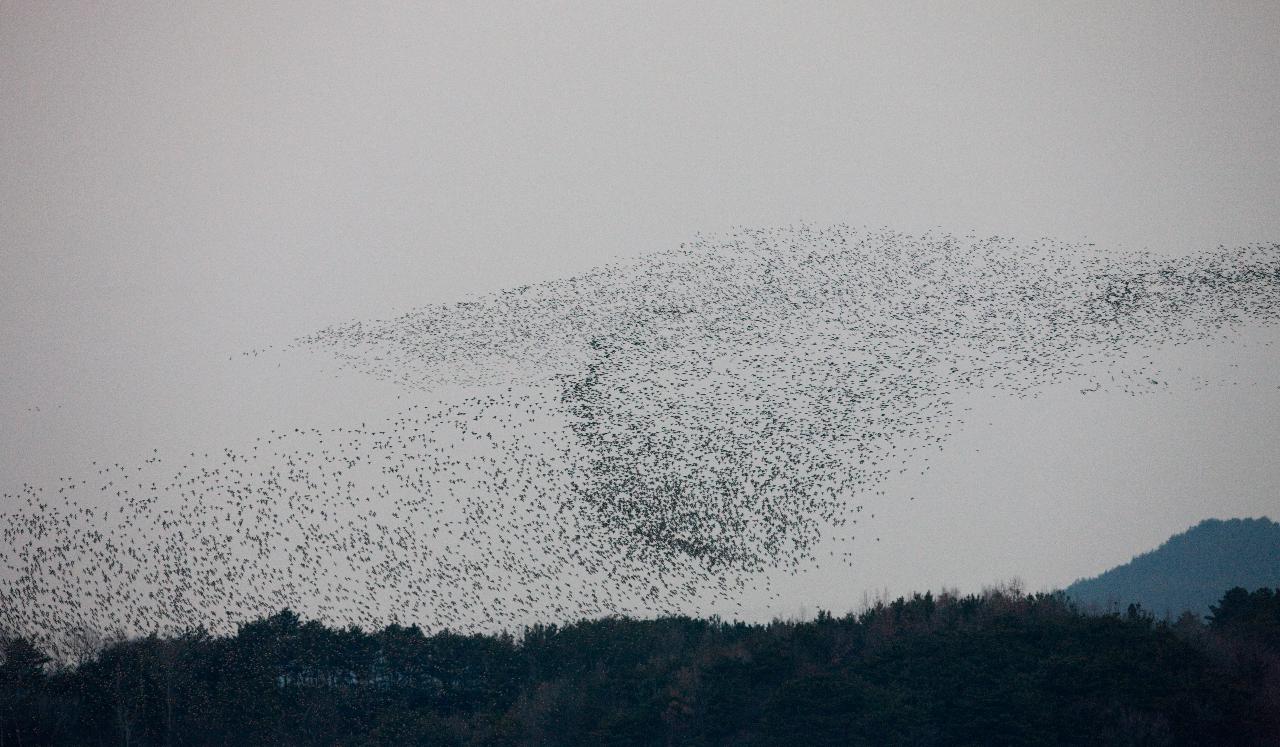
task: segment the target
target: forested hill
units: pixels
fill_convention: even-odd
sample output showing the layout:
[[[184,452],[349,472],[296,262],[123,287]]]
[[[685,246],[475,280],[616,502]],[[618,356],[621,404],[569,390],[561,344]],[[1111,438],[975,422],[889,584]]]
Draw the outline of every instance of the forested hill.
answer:
[[[1169,614],[1175,617],[1187,609],[1198,615],[1205,615],[1224,589],[1239,586],[1247,588],[1280,586],[1280,525],[1265,517],[1223,520],[1209,519],[1168,540],[1158,548],[1133,558],[1130,562],[1089,579],[1079,580],[1065,590],[1078,604],[1123,609],[1130,603],[1137,603],[1158,616]]]
[[[585,620],[565,627],[535,626],[518,637],[433,633],[395,625],[377,631],[328,627],[286,611],[241,625],[233,636],[211,636],[198,628],[182,636],[115,641],[71,667],[53,667],[29,640],[0,637],[0,745],[792,745],[1009,745],[1022,744],[1153,745],[1280,745],[1280,589],[1226,591],[1205,622],[1186,615],[1175,623],[1159,622],[1135,607],[1118,614],[1083,615],[1062,596],[995,590],[969,597],[916,595],[838,618],[821,612],[816,620],[759,625],[687,618]]]

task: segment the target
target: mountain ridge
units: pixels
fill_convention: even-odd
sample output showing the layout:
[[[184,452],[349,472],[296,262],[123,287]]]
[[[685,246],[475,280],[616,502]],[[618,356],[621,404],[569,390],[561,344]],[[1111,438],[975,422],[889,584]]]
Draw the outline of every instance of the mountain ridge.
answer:
[[[1158,547],[1135,556],[1130,561],[1093,577],[1078,579],[1065,589],[1067,595],[1083,606],[1121,609],[1135,602],[1153,614],[1174,617],[1186,610],[1206,616],[1224,589],[1240,586],[1249,589],[1280,586],[1280,525],[1267,517],[1254,518],[1206,519],[1185,531],[1172,536]]]

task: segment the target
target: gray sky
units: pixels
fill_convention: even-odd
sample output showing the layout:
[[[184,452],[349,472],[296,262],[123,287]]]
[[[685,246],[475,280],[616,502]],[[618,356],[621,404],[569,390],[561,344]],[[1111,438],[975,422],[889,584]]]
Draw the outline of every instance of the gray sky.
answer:
[[[1276,3],[621,4],[21,3],[0,1],[0,481],[4,486],[76,472],[91,459],[134,460],[159,445],[177,450],[237,443],[269,426],[334,422],[394,409],[394,389],[350,376],[256,365],[237,354],[347,319],[389,316],[414,306],[577,272],[610,259],[674,247],[697,232],[808,220],[1077,240],[1177,254],[1217,245],[1280,241],[1280,51]],[[896,518],[905,527],[853,583],[899,591],[948,582],[975,584],[1021,572],[1033,585],[1063,583],[1121,561],[1204,516],[1277,514],[1277,349],[1225,347],[1197,360],[1209,369],[1238,354],[1244,384],[1163,400],[996,402],[929,476],[931,490],[957,494]],[[963,546],[989,548],[959,559],[950,553]]]

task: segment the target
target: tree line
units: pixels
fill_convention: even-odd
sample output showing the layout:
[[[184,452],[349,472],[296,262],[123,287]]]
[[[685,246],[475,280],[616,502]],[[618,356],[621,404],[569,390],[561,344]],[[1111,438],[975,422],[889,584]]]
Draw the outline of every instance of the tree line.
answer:
[[[235,635],[215,636],[199,629],[171,637],[152,636],[112,642],[75,665],[54,665],[38,647],[20,636],[0,639],[0,746],[54,744],[96,745],[655,744],[1280,744],[1280,589],[1230,589],[1202,620],[1188,613],[1178,620],[1157,620],[1134,604],[1122,612],[1087,615],[1062,594],[1028,594],[1005,588],[972,595],[926,594],[880,602],[857,614],[758,624],[683,617],[586,620],[565,626],[536,625],[516,635],[465,635],[392,625],[377,631],[328,627],[287,610],[240,625]]]

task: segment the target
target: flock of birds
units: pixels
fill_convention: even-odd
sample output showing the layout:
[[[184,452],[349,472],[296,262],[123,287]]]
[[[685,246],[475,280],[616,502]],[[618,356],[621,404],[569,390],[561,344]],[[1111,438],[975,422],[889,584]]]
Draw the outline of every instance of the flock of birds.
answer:
[[[1227,248],[1176,258],[1062,243],[801,225],[709,237],[577,277],[515,288],[466,302],[422,308],[390,320],[337,325],[292,342],[410,391],[420,402],[385,420],[341,428],[271,431],[251,444],[175,459],[158,451],[142,465],[94,464],[88,475],[6,493],[0,503],[0,631],[21,632],[64,654],[116,633],[173,632],[199,625],[215,631],[286,606],[333,624],[417,623],[428,629],[491,630],[532,622],[612,614],[694,613],[767,584],[769,573],[810,562],[819,539],[854,541],[872,517],[868,507],[892,475],[922,467],[965,417],[960,398],[978,389],[1028,397],[1058,385],[1137,393],[1164,385],[1161,372],[1146,364],[1125,367],[1135,351],[1226,336],[1280,319],[1280,244]],[[463,394],[426,404],[448,387]]]

